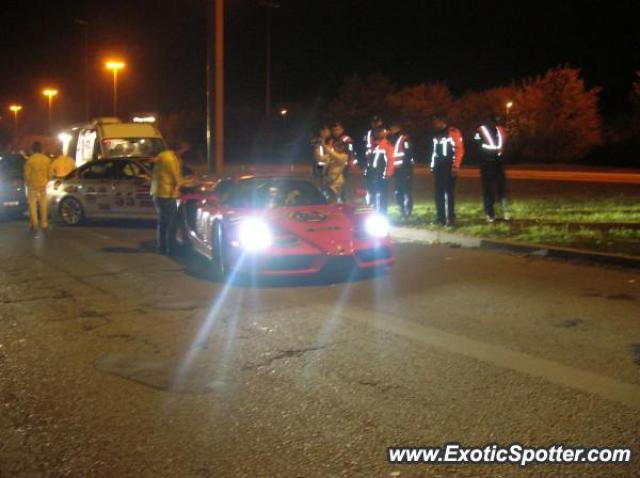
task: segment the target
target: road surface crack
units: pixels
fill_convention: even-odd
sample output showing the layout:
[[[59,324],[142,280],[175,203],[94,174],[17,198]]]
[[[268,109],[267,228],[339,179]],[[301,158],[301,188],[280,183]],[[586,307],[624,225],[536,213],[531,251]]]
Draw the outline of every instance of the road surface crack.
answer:
[[[320,346],[316,346],[299,349],[295,349],[281,350],[274,355],[270,357],[266,360],[262,362],[245,365],[242,369],[243,370],[257,369],[269,366],[275,362],[283,359],[292,358],[298,358],[303,356],[311,352],[327,349],[328,345],[322,345]]]

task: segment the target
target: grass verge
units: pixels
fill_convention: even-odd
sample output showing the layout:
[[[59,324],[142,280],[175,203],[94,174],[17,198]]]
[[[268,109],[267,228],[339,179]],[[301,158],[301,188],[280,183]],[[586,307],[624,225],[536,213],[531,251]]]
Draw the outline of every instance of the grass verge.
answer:
[[[481,205],[478,201],[462,200],[457,205],[457,226],[451,231],[465,235],[494,239],[501,239],[555,246],[573,247],[601,252],[621,253],[640,256],[640,204],[636,197],[624,196],[602,198],[579,197],[563,198],[519,198],[510,205],[511,221],[497,221],[492,224],[486,223]],[[391,208],[390,215],[395,224],[405,226],[435,230],[439,227],[431,225],[435,218],[435,208],[432,201],[420,201],[415,206],[412,218],[403,219],[396,208]]]

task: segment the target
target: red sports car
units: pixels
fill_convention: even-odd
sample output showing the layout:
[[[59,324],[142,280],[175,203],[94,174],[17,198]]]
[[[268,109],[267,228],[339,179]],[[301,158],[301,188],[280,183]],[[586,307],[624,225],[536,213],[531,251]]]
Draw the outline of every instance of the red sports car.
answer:
[[[210,191],[200,191],[183,196],[180,206],[180,225],[179,240],[211,261],[217,273],[223,277],[234,271],[262,276],[279,276],[312,275],[328,270],[355,268],[361,270],[389,266],[394,260],[389,233],[389,223],[386,217],[369,208],[329,203],[313,182],[307,179],[282,176],[246,176],[220,180]]]

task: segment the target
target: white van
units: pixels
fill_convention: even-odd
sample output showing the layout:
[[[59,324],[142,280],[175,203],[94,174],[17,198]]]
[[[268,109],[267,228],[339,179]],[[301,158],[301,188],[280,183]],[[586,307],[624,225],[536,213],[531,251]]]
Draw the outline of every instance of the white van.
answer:
[[[81,126],[77,126],[62,132],[59,136],[63,146],[64,153],[74,159],[78,167],[89,161],[96,159],[129,157],[145,160],[149,160],[153,158],[166,147],[163,139],[157,128],[152,124],[145,123],[123,122],[117,118],[99,118],[89,123]]]

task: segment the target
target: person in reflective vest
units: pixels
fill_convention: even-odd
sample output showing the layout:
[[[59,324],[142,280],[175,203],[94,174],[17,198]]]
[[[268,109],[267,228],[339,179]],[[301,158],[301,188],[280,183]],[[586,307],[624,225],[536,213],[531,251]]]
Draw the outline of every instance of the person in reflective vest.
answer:
[[[478,146],[480,171],[483,194],[484,209],[487,221],[491,223],[495,221],[495,210],[494,206],[496,199],[502,203],[504,220],[511,220],[507,209],[506,186],[506,180],[504,168],[503,154],[507,138],[506,130],[499,123],[499,117],[495,115],[490,115],[484,124],[477,129],[474,138]]]
[[[357,166],[357,159],[354,142],[350,136],[346,134],[343,124],[339,121],[335,121],[332,125],[332,133],[334,144],[340,141],[344,144],[345,151],[348,155],[348,161],[344,168],[343,173],[345,180],[349,177],[350,168]],[[341,188],[341,199],[344,203],[346,200],[346,188]]]
[[[380,212],[386,213],[388,204],[387,196],[388,192],[388,180],[393,177],[394,172],[393,153],[393,147],[387,138],[388,131],[385,128],[379,127],[373,131],[374,142],[374,146],[368,157],[368,161],[365,175],[368,193],[367,199],[368,204]]]
[[[395,190],[395,198],[403,217],[408,217],[412,214],[413,206],[413,184],[414,156],[412,144],[408,135],[404,133],[398,121],[390,124],[389,133],[389,140],[393,147],[394,182]]]
[[[438,114],[433,116],[432,123],[434,132],[430,168],[434,178],[434,187],[437,216],[436,221],[438,225],[453,227],[456,219],[455,210],[455,185],[456,177],[464,156],[464,146],[462,134],[458,129],[449,125],[445,114]]]
[[[366,167],[369,163],[369,157],[376,145],[375,132],[376,128],[383,128],[384,124],[380,116],[376,115],[372,117],[370,124],[370,128],[367,132],[364,138],[364,150],[363,161],[358,163],[363,167],[367,168]]]
[[[318,136],[312,140],[313,153],[312,166],[312,173],[313,177],[322,181],[329,159],[326,148],[331,146],[333,142],[331,135],[331,130],[328,125],[324,125],[319,128]]]

